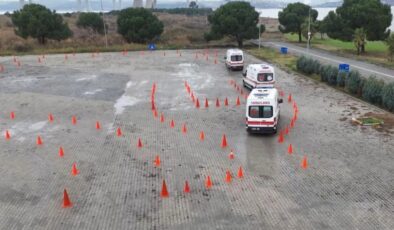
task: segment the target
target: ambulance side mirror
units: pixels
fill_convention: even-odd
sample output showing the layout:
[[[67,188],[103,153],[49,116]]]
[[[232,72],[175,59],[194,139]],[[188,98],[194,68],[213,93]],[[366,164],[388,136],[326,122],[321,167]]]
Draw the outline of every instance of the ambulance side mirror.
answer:
[[[228,59],[227,58],[227,56],[224,56],[224,60]]]
[[[245,77],[246,77],[247,73],[246,71],[241,74]]]
[[[279,100],[278,98],[278,103],[283,103],[283,99],[281,97]]]

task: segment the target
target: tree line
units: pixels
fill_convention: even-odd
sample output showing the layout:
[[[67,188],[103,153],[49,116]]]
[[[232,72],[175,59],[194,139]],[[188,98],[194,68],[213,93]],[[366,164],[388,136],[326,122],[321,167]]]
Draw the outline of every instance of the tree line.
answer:
[[[279,30],[284,33],[297,33],[299,37],[299,42],[302,42],[302,37],[312,39],[318,31],[321,35],[326,34],[331,38],[346,41],[353,41],[357,54],[365,53],[366,49],[367,41],[385,41],[389,47],[389,54],[392,61],[394,54],[394,37],[389,28],[392,22],[393,17],[390,5],[384,4],[379,0],[344,0],[342,4],[334,11],[330,11],[328,15],[321,21],[317,21],[318,12],[309,6],[302,3],[296,3],[288,4],[278,15],[280,25]],[[308,38],[308,31],[310,31],[310,38]]]
[[[216,10],[201,8],[192,8],[164,9],[149,10],[142,8],[127,8],[120,11],[112,11],[107,14],[117,15],[117,32],[122,35],[126,42],[145,43],[159,40],[164,28],[163,23],[152,12],[164,12],[174,14],[199,15],[207,15],[207,19],[211,26],[210,32],[205,34],[206,41],[221,39],[225,36],[233,38],[241,48],[245,39],[250,39],[257,38],[259,31],[263,33],[265,29],[264,25],[259,25],[259,15],[251,5],[247,2],[238,2],[236,1],[227,3]],[[73,35],[68,25],[64,21],[61,15],[39,4],[29,4],[24,6],[21,10],[16,11],[10,16],[15,27],[15,33],[25,39],[29,37],[37,39],[40,44],[45,44],[48,39],[60,41],[69,38]],[[108,28],[103,19],[103,14],[95,13],[80,13],[77,22],[78,27],[90,30],[93,33],[104,34]]]

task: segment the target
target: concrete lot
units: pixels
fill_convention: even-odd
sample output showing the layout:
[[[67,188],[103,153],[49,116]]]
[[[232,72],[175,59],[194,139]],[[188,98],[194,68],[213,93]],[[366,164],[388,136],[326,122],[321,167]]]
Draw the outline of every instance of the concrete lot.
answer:
[[[208,61],[200,53],[195,60],[196,51],[181,51],[182,57],[174,51],[143,52],[131,52],[126,57],[119,53],[100,54],[93,59],[90,54],[69,55],[66,61],[63,54],[47,56],[42,64],[37,63],[37,56],[20,57],[21,67],[16,67],[11,57],[1,57],[0,62],[6,69],[0,76],[0,128],[2,135],[0,142],[0,229],[394,229],[394,130],[389,127],[381,129],[363,128],[351,124],[350,118],[370,112],[384,115],[391,120],[393,116],[323,85],[301,77],[289,74],[277,68],[278,85],[287,96],[291,92],[300,110],[297,122],[283,144],[278,144],[277,135],[248,135],[245,130],[245,99],[238,108],[234,103],[239,94],[228,81],[234,80],[241,86],[241,72],[227,72],[222,61],[225,50],[219,50],[218,64],[214,64],[215,54],[211,49]],[[203,106],[205,98],[209,98],[211,107],[196,109],[185,89],[183,81],[187,81]],[[162,111],[166,119],[163,124],[152,116],[150,98],[153,81],[157,84],[155,99],[159,115]],[[286,101],[282,106],[280,128],[287,127],[292,116],[292,105]],[[245,178],[236,178],[229,184],[224,182],[226,169],[235,176],[240,165],[244,170]],[[74,207],[63,209],[62,205],[64,187],[68,192]],[[162,179],[166,180],[170,196],[164,200],[160,196]],[[209,190],[204,187],[206,175],[211,175],[213,187]],[[305,154],[308,158],[309,167],[305,170],[300,168],[301,160]],[[77,176],[71,176],[71,166],[75,161],[80,172]],[[227,136],[229,147],[221,148],[220,144],[223,133]],[[161,167],[154,167],[153,160],[156,155],[160,155],[162,162]],[[183,194],[185,179],[190,183],[191,194]],[[37,147],[35,143],[37,135],[41,135],[44,145]],[[294,155],[287,154],[287,146],[291,143],[294,147]],[[4,140],[5,129],[11,131],[11,140]],[[57,156],[60,145],[64,148],[64,159]],[[115,136],[118,126],[123,130],[123,137]],[[144,147],[137,149],[137,139],[142,138]],[[222,101],[219,109],[213,105],[217,97]],[[230,160],[227,155],[234,148],[235,160]],[[260,62],[253,57],[247,56],[247,63]],[[103,129],[95,130],[95,121],[100,121]],[[205,132],[205,141],[199,141],[200,130]],[[48,113],[53,113],[54,123],[48,123]],[[180,131],[185,122],[189,131],[185,134]],[[223,107],[223,101],[226,96],[231,106]],[[78,120],[76,125],[72,125],[71,118],[75,115]],[[173,118],[176,127],[171,129],[168,123]],[[8,118],[11,111],[15,111],[15,120]]]

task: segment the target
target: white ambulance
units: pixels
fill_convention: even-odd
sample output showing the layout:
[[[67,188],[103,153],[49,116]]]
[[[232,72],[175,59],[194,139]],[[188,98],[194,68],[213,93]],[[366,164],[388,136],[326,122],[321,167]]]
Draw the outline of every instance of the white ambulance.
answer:
[[[279,104],[284,102],[282,98],[280,100],[278,90],[274,88],[266,87],[268,88],[257,88],[252,90],[247,99],[246,110],[246,128],[249,133],[276,133],[279,120],[280,116],[280,108]]]
[[[246,70],[243,74],[243,83],[244,87],[247,87],[251,89],[262,86],[269,86],[273,87],[275,83],[275,74],[274,69],[272,66],[265,64],[252,64],[248,66]]]
[[[234,70],[236,69],[243,70],[244,66],[244,58],[243,51],[239,49],[230,49],[226,51],[225,61],[226,67],[229,69]]]

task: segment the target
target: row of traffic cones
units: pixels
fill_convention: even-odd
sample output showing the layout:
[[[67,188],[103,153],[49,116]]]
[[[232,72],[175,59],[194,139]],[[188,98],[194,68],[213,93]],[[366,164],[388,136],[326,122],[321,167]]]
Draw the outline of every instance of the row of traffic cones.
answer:
[[[242,96],[243,96],[246,101],[249,94],[245,92],[244,92],[243,88],[238,85],[237,84],[235,80],[230,80],[229,82],[231,86],[235,87],[234,88],[237,92],[238,93]],[[238,97],[237,101],[237,105],[239,105],[240,104],[239,97]]]
[[[168,198],[170,195],[168,190],[167,185],[164,179],[163,178],[162,185],[160,196],[163,198]],[[213,183],[211,178],[208,174],[208,176],[206,176],[205,182],[204,184],[206,189],[210,189],[213,187]],[[228,170],[227,169],[225,176],[225,180],[223,180],[227,183],[231,183],[233,179],[233,177],[230,171]],[[185,194],[190,193],[191,193],[191,189],[188,181],[186,180],[185,182],[183,191]],[[238,178],[241,179],[244,177],[244,173],[242,167],[239,167],[237,175]]]
[[[199,99],[195,97],[194,93],[191,89],[190,85],[185,80],[185,86],[186,90],[190,96],[193,103],[195,103],[195,107],[198,108],[200,108],[200,103]],[[235,103],[236,106],[240,106],[241,104],[240,97],[238,96]],[[208,98],[205,98],[205,108],[208,108],[209,106],[209,102]],[[229,106],[229,101],[227,97],[224,100],[224,106]],[[216,100],[216,107],[220,107],[220,101],[218,97]]]

